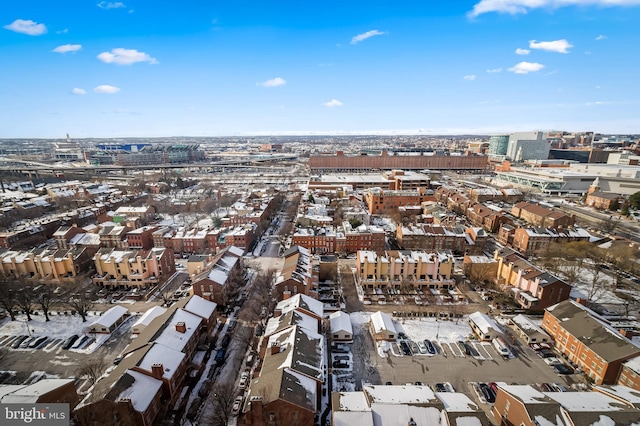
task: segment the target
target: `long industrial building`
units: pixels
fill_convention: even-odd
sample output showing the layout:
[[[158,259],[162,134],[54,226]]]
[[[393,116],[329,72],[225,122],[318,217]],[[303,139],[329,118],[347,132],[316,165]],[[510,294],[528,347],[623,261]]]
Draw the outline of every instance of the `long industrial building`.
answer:
[[[367,155],[349,156],[339,151],[334,155],[311,156],[309,160],[309,166],[313,172],[332,172],[341,171],[345,172],[367,170],[391,170],[395,169],[410,170],[422,170],[426,169],[441,170],[480,171],[487,169],[488,163],[487,156],[475,155],[416,155],[390,155],[384,150],[380,156]]]

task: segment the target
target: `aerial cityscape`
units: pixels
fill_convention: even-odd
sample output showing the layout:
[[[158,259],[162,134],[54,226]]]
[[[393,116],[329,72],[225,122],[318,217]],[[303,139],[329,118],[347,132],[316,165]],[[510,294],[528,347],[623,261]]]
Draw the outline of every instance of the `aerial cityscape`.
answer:
[[[0,136],[0,424],[62,425],[485,426],[640,426],[640,121],[638,117],[637,58],[629,51],[639,40],[640,0],[474,0],[454,2],[242,3],[99,2],[58,4],[31,0],[4,5],[1,15]]]

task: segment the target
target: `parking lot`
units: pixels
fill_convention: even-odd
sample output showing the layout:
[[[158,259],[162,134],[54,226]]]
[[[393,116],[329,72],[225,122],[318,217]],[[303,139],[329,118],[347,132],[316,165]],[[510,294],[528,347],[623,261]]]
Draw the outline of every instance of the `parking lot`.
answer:
[[[511,345],[512,357],[503,357],[491,342],[482,342],[469,339],[471,331],[464,320],[446,322],[414,319],[394,322],[398,330],[403,330],[397,342],[375,345],[365,321],[354,321],[354,342],[350,345],[340,345],[341,352],[347,346],[351,357],[343,359],[349,366],[342,369],[342,354],[333,352],[332,359],[335,390],[359,390],[363,383],[400,385],[411,384],[427,385],[437,391],[455,391],[465,393],[488,411],[491,401],[490,383],[500,382],[537,385],[543,391],[570,388],[572,384],[584,382],[578,375],[559,375],[534,350],[517,340]]]

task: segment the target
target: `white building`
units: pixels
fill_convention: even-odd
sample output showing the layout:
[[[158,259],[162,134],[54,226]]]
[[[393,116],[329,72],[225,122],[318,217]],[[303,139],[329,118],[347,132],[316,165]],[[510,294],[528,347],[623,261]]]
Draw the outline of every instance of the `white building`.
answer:
[[[551,144],[547,139],[547,134],[539,131],[532,132],[518,132],[510,134],[507,149],[507,157],[513,161],[520,162],[528,160],[543,160],[548,159]]]
[[[344,312],[338,311],[330,315],[330,324],[332,340],[335,341],[353,341],[353,331],[351,322],[350,318],[348,314]]]

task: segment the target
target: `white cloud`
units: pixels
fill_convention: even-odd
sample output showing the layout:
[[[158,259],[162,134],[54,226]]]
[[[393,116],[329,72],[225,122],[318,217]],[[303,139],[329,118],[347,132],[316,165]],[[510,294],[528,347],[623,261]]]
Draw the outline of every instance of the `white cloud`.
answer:
[[[56,30],[56,34],[67,34],[69,30],[66,27],[65,29],[57,31]]]
[[[498,73],[502,72],[503,69],[501,68],[496,68],[492,69],[487,69],[486,72],[489,73]]]
[[[113,94],[119,92],[121,89],[117,87],[109,85],[100,85],[96,87],[92,90],[96,93],[109,94]]]
[[[279,77],[274,78],[261,83],[258,85],[269,88],[275,87],[282,86],[286,84],[286,80],[283,79]]]
[[[496,12],[509,14],[513,15],[518,14],[525,14],[530,10],[540,8],[548,8],[553,9],[568,6],[588,6],[590,5],[603,7],[640,5],[640,0],[482,0],[475,4],[472,10],[467,15],[472,18],[476,17],[484,13]]]
[[[529,43],[529,47],[532,49],[536,49],[554,52],[561,53],[569,53],[568,49],[574,46],[565,39],[559,39],[561,40],[550,41],[546,41],[538,42],[535,40],[531,40]]]
[[[81,50],[82,46],[79,44],[65,44],[67,45],[62,45],[58,46],[51,51],[58,53],[62,53],[75,52]]]
[[[4,26],[5,29],[16,32],[34,36],[45,34],[47,31],[45,24],[39,24],[31,20],[16,19],[15,21],[10,24]]]
[[[537,63],[525,62],[521,62],[508,69],[508,71],[518,74],[527,74],[532,72],[536,72],[544,68],[544,65]]]
[[[474,81],[476,79],[476,75],[467,75],[463,77],[465,79],[463,80],[470,81]]]
[[[351,41],[351,44],[356,44],[369,38],[375,36],[384,35],[387,33],[376,30],[372,30],[367,32],[354,36]]]
[[[78,95],[85,95],[87,93],[84,89],[78,88],[74,88],[72,91],[73,94]]]
[[[140,52],[135,49],[115,48],[108,52],[102,52],[96,57],[106,63],[114,63],[120,65],[130,65],[139,62],[148,62],[151,64],[157,64],[158,61],[145,52]]]
[[[530,53],[530,49],[518,48],[515,51],[515,53],[518,55],[528,55]]]
[[[600,41],[605,39],[608,37],[604,35],[598,35],[595,39],[596,41]]]
[[[344,104],[340,101],[335,99],[332,99],[331,101],[323,103],[324,106],[329,107],[338,107],[343,105]]]
[[[99,6],[97,7],[104,9],[110,9],[125,8],[126,6],[124,3],[120,2],[112,2],[102,1],[96,5]]]

